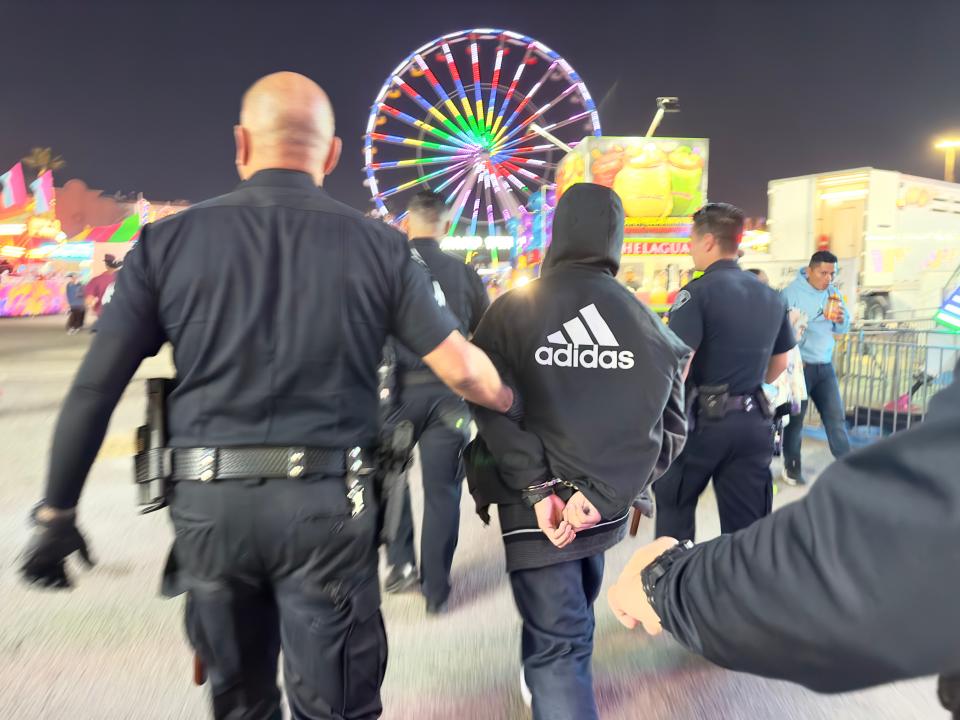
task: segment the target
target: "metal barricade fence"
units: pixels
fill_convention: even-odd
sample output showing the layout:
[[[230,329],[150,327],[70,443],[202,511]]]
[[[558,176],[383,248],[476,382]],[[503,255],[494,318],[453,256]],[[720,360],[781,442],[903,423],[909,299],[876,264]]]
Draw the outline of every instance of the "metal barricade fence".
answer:
[[[960,351],[960,334],[907,327],[896,327],[892,329],[866,329],[838,336],[834,357],[834,362],[852,441],[863,442],[906,429],[924,419],[930,398],[952,382],[953,373]],[[814,406],[810,401],[806,424],[814,428],[823,426]]]

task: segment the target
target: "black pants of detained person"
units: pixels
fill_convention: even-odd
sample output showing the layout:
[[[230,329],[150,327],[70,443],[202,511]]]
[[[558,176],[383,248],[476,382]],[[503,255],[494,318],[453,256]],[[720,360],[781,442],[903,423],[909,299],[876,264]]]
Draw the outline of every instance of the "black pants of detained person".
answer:
[[[699,415],[695,429],[690,435],[681,454],[668,470],[654,485],[656,500],[656,537],[667,536],[681,540],[695,540],[697,503],[708,482],[713,479],[722,533],[731,533],[748,526],[772,511],[772,478],[770,469],[773,453],[773,438],[772,423],[755,406],[749,411],[731,411],[721,420],[708,420]]]
[[[522,619],[521,653],[524,679],[533,696],[532,707],[534,720],[595,720],[598,716],[594,695],[591,664],[595,621],[593,605],[600,591],[604,567],[604,557],[601,553],[590,557],[532,569],[517,570],[510,573],[510,580],[515,602]]]
[[[211,483],[177,482],[171,498],[171,516],[176,533],[174,552],[178,587],[187,591],[187,634],[206,667],[213,696],[213,717],[225,720],[281,720],[280,696],[276,680],[281,647],[284,659],[284,684],[293,719],[367,720],[381,716],[380,688],[386,667],[387,645],[381,614],[377,572],[376,503],[371,487],[364,491],[366,510],[351,518],[343,477],[318,479],[225,480]]]

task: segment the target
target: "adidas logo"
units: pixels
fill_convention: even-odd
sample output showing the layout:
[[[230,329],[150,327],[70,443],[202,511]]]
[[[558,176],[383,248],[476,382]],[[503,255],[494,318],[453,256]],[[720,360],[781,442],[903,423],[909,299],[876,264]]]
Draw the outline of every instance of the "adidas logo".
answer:
[[[535,356],[537,363],[544,366],[575,367],[594,369],[630,369],[634,367],[634,354],[630,351],[620,351],[606,348],[619,348],[619,343],[608,325],[602,317],[593,303],[581,309],[577,316],[563,324],[563,330],[552,333],[547,338],[548,345],[543,345],[536,350]]]

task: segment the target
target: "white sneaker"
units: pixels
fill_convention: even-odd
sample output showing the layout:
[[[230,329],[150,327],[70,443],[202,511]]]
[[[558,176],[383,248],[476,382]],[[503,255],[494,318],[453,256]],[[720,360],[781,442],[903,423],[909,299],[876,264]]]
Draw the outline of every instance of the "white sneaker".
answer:
[[[525,680],[523,667],[521,667],[520,674],[520,690],[523,701],[527,707],[532,709],[532,694]]]

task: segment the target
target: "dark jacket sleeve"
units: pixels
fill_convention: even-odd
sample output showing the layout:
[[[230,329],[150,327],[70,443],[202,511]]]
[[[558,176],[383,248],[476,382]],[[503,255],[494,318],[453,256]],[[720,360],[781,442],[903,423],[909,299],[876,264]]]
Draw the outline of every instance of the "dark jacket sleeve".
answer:
[[[123,268],[117,273],[115,294],[98,321],[98,331],[78,371],[60,412],[53,438],[45,500],[51,506],[62,509],[73,508],[77,503],[88,473],[99,451],[112,413],[124,390],[143,359],[156,354],[166,339],[157,307],[157,294],[148,260],[149,239],[152,226],[148,225],[141,232],[141,239],[126,255]]]
[[[684,447],[686,442],[688,430],[685,402],[685,384],[682,370],[678,370],[673,380],[670,396],[664,409],[662,418],[663,428],[661,449],[652,474],[648,482],[652,483],[661,477],[680,454]]]
[[[955,473],[960,461],[960,385],[956,383],[935,398],[928,417],[921,425],[849,455],[827,468],[806,497],[741,531],[698,546],[674,564],[656,586],[654,600],[664,625],[681,643],[723,667],[796,682],[822,692],[846,691],[910,677],[960,669],[960,625],[958,621],[960,522],[960,484]]]
[[[472,407],[479,432],[494,458],[504,484],[518,491],[543,482],[550,477],[543,444],[538,436],[526,430],[517,422],[500,413],[475,405]],[[504,309],[506,303],[502,299],[501,304],[487,312],[474,334],[473,342],[486,352],[507,384],[517,388],[512,379],[519,369],[512,366],[505,336]]]
[[[127,343],[118,335],[98,332],[79,370],[62,406],[54,432],[45,497],[45,502],[55,508],[68,509],[76,506],[88,473],[101,447],[112,413],[124,390],[145,356],[138,348]]]

